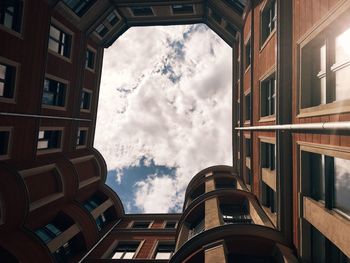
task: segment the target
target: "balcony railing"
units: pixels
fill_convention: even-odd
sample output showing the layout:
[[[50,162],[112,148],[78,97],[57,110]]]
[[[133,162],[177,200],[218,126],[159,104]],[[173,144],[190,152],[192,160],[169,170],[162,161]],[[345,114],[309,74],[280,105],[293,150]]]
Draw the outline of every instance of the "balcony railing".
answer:
[[[188,239],[190,239],[196,235],[197,235],[204,231],[205,229],[205,222],[204,217],[200,222],[191,229],[189,231]]]
[[[222,215],[225,226],[227,224],[252,224],[253,222],[249,214],[239,214],[235,215]]]

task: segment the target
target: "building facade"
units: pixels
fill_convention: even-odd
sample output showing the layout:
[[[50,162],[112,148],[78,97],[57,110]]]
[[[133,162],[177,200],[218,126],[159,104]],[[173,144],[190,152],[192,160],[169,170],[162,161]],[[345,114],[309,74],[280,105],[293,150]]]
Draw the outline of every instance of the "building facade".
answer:
[[[2,0],[0,7],[0,262],[287,262],[350,262],[350,78],[350,2],[346,0],[245,0]],[[205,23],[232,48],[233,74],[232,122],[233,126],[233,166],[214,166],[200,171],[188,185],[182,214],[126,214],[118,195],[105,185],[107,167],[103,157],[93,146],[104,47],[108,47],[130,27]]]

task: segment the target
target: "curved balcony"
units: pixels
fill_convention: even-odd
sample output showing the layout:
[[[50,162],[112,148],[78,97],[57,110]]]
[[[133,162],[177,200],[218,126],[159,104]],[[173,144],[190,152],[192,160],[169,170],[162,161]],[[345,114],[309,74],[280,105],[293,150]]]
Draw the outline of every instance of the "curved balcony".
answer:
[[[293,252],[284,241],[281,233],[271,228],[254,224],[228,224],[215,227],[197,234],[190,239],[179,249],[175,253],[169,263],[186,262],[214,262],[218,263],[225,262],[298,262],[293,254]]]
[[[241,179],[237,177],[233,171],[233,167],[223,165],[219,165],[206,168],[195,175],[190,182],[186,190],[184,205],[184,210],[196,199],[200,196],[211,191],[219,189],[227,189],[225,188],[234,189],[242,189],[247,190],[247,189]]]

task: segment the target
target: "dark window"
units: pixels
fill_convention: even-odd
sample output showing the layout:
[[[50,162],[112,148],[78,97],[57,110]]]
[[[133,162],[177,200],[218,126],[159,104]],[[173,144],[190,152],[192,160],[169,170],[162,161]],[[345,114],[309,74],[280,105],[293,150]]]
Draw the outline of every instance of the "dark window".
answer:
[[[50,27],[49,45],[49,49],[56,53],[68,58],[70,57],[71,43],[71,35],[68,34],[64,32],[56,27],[52,25]]]
[[[309,194],[312,199],[326,203],[325,204],[326,208],[330,209],[334,208],[349,216],[350,216],[350,202],[349,204],[350,196],[350,160],[348,160],[330,156],[306,152],[302,152],[302,177],[306,179],[310,177],[310,184]]]
[[[261,106],[261,117],[273,115],[275,114],[275,109],[276,105],[275,101],[276,93],[275,95],[276,89],[276,80],[274,74],[273,76],[261,82],[261,96],[260,100]]]
[[[246,138],[245,140],[246,146],[245,144],[246,148],[246,157],[251,157],[251,140],[250,138]]]
[[[225,27],[226,30],[234,36],[232,37],[235,37],[237,33],[237,31],[235,27],[231,24],[227,22],[226,26]]]
[[[91,98],[91,93],[86,91],[83,91],[82,94],[82,99],[80,108],[86,110],[90,110]]]
[[[314,227],[310,224],[310,236],[311,254],[311,258],[310,262],[327,262],[346,263],[350,263],[350,258],[349,258],[336,246]]]
[[[215,181],[215,189],[226,189],[224,188],[236,189],[236,184],[237,186],[236,180],[234,178],[224,177],[222,178],[216,178]]]
[[[53,239],[60,235],[62,232],[62,230],[57,226],[53,223],[50,223],[45,226],[35,231],[36,235],[43,241],[46,243],[48,243]]]
[[[63,1],[76,15],[80,17],[84,15],[88,10],[96,1],[97,0],[63,0]]]
[[[14,96],[15,83],[16,67],[12,66],[6,64],[0,63],[0,97],[7,98],[13,98]]]
[[[220,208],[224,224],[251,224],[252,222],[251,218],[248,211],[247,204],[245,203],[243,204],[239,204],[235,205],[231,204],[224,204],[220,205]]]
[[[102,38],[106,35],[109,30],[119,21],[119,19],[117,15],[114,10],[104,19],[104,21],[100,24],[99,24],[95,30],[96,33]]]
[[[7,155],[9,151],[9,143],[10,135],[10,131],[0,131],[0,156],[3,155]]]
[[[177,222],[166,222],[165,228],[167,229],[171,229],[176,228],[176,226]]]
[[[245,121],[246,121],[250,120],[251,116],[251,95],[249,92],[246,96],[245,94]]]
[[[81,146],[86,145],[87,137],[87,130],[79,130],[78,133],[76,145],[79,146]]]
[[[132,228],[144,229],[149,228],[150,224],[150,222],[148,221],[146,222],[134,222]]]
[[[174,4],[176,5],[172,5],[172,9],[174,14],[189,14],[193,13],[194,9],[193,11],[193,5],[189,4]]]
[[[175,245],[173,244],[159,244],[156,251],[155,258],[156,259],[170,259],[173,254],[173,253],[175,249]]]
[[[264,9],[262,12],[261,17],[261,35],[262,33],[261,40],[261,44],[263,44],[276,27],[277,19],[277,2],[275,1],[271,1]]]
[[[95,62],[95,52],[89,49],[87,49],[86,56],[86,66],[85,64],[86,68],[88,68],[94,70]]]
[[[301,58],[301,108],[313,107],[338,101],[350,100],[350,94],[348,91],[348,87],[350,83],[350,49],[348,44],[350,37],[350,27],[344,31],[338,31],[336,25],[329,30],[322,33],[303,47],[301,53],[302,57]],[[338,28],[344,28],[343,24],[342,26]]]
[[[249,39],[246,44],[245,47],[245,69],[246,69],[250,66],[251,62],[251,39]]]
[[[275,170],[276,151],[276,149],[275,144],[266,143],[262,142],[261,145],[261,167],[263,168],[267,168],[271,170]]]
[[[39,131],[37,147],[38,150],[47,149],[52,149],[59,148],[61,143],[61,137],[62,131],[58,130],[42,130],[40,131]]]
[[[277,195],[275,191],[263,182],[262,183],[262,204],[267,207],[271,209],[269,210],[273,213],[276,213],[277,209]]]
[[[134,15],[135,16],[152,16],[154,15],[152,9],[149,7],[135,7],[131,8]]]
[[[217,13],[213,11],[211,15],[214,20],[219,24],[221,24],[222,20],[222,17]]]
[[[247,166],[246,168],[245,179],[245,183],[250,186],[250,184],[251,186],[253,182],[252,179],[252,175],[251,171]]]
[[[104,37],[108,31],[108,29],[104,24],[100,24],[96,29],[95,32],[96,30],[96,32],[100,37]]]
[[[65,100],[66,88],[67,88],[66,84],[47,78],[45,78],[43,91],[42,104],[47,105],[57,106],[61,107],[65,106]]]
[[[139,246],[139,242],[120,242],[117,247],[112,254],[111,258],[114,259],[133,259]]]
[[[100,206],[103,202],[101,198],[99,196],[95,195],[94,196],[84,202],[83,205],[90,213],[95,209]],[[107,224],[110,221],[107,215],[103,211],[95,220],[96,224],[99,231],[103,229]]]
[[[0,3],[0,24],[4,25],[6,27],[15,31],[20,32],[21,28],[22,13],[23,5],[23,1],[19,0],[1,0]]]
[[[205,230],[205,223],[204,216],[202,217],[197,219],[190,227],[188,239],[189,239],[193,237],[198,234],[199,234]]]

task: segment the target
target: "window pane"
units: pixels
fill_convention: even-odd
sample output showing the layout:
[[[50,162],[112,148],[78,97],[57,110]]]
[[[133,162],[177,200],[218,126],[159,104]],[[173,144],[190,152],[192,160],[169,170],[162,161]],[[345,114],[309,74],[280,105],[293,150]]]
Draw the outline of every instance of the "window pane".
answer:
[[[112,258],[113,259],[121,259],[124,253],[122,252],[118,252],[114,253],[114,254]]]
[[[171,252],[157,252],[155,259],[170,259],[171,255]]]
[[[341,100],[350,99],[350,94],[349,90],[350,82],[350,66],[348,66],[336,71],[336,100]]]
[[[50,37],[57,40],[58,42],[60,38],[60,31],[54,27],[52,26],[50,26]]]
[[[13,25],[13,16],[7,13],[5,13],[4,18],[4,26],[6,26],[8,28],[12,29]]]
[[[46,140],[42,140],[44,141],[38,141],[37,148],[38,149],[47,149],[48,147],[48,141]]]
[[[57,53],[59,52],[59,43],[51,39],[49,39],[49,49]]]
[[[0,79],[4,80],[5,79],[6,71],[6,66],[4,65],[0,65]]]
[[[350,40],[350,28],[348,29],[337,37],[336,38],[336,62],[340,62],[345,60],[350,59],[350,44],[349,46]]]
[[[136,252],[125,252],[125,254],[123,258],[124,259],[132,259],[135,253]]]
[[[334,158],[334,162],[335,190],[335,201],[334,203],[335,207],[350,215],[350,160],[347,160],[338,158]]]

